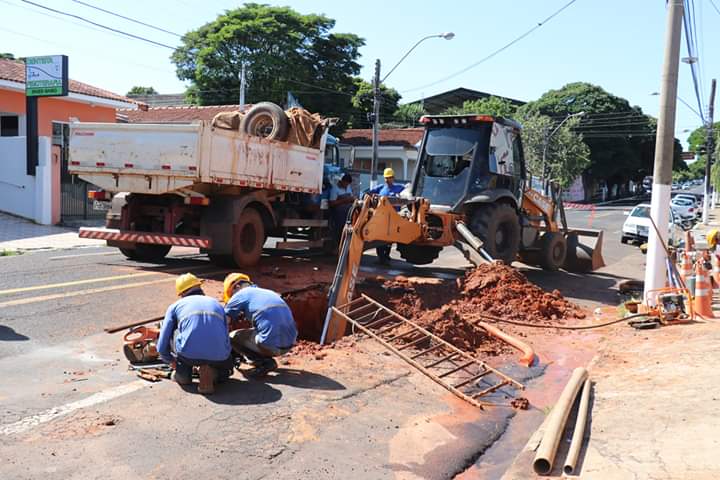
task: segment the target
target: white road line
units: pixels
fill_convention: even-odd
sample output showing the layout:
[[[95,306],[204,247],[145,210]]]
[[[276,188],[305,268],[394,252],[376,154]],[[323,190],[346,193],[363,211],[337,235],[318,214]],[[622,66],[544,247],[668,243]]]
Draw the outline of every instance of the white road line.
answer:
[[[94,394],[84,399],[66,404],[61,406],[52,408],[38,414],[26,417],[18,421],[0,428],[0,434],[5,435],[11,435],[25,432],[37,426],[50,421],[54,419],[80,409],[90,407],[119,397],[141,389],[150,384],[142,380],[138,380],[133,382],[108,389]]]

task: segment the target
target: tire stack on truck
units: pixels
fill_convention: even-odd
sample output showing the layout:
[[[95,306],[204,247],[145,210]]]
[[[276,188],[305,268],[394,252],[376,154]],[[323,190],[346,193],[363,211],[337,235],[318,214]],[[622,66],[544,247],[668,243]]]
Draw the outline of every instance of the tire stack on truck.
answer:
[[[69,172],[101,188],[100,193],[93,192],[95,200],[103,199],[110,202],[105,228],[81,228],[80,237],[106,239],[109,246],[118,247],[127,258],[143,261],[160,261],[173,246],[195,247],[208,254],[213,261],[224,266],[247,266],[259,262],[267,236],[280,237],[276,249],[303,249],[324,247],[327,235],[327,220],[319,202],[322,186],[325,143],[331,121],[297,108],[284,111],[273,103],[263,102],[243,112],[220,113],[211,121],[200,121],[190,124],[134,124],[74,122],[70,125]]]

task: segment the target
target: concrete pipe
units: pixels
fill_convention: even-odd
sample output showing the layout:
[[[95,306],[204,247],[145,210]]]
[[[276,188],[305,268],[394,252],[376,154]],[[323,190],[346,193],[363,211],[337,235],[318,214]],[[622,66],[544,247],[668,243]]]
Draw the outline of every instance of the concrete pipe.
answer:
[[[575,469],[580,451],[583,441],[588,414],[591,382],[588,378],[583,385],[574,431],[568,453],[566,457],[564,468],[564,473],[568,475],[572,474]]]
[[[485,322],[477,322],[477,325],[482,327],[484,329],[491,335],[509,344],[523,353],[522,357],[519,359],[520,363],[528,367],[529,367],[533,364],[535,357],[534,350],[529,345],[491,325]]]
[[[533,468],[536,473],[542,475],[546,475],[551,472],[558,445],[565,427],[566,421],[575,399],[579,390],[586,379],[588,374],[585,368],[579,367],[574,370],[572,375],[561,394],[548,419],[546,429],[533,462]]]

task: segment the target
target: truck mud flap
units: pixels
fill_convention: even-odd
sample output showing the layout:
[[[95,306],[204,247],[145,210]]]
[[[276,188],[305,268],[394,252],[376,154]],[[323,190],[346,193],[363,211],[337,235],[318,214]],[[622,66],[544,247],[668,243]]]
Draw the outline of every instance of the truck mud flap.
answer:
[[[197,236],[132,231],[126,231],[108,228],[92,228],[82,227],[79,232],[79,237],[83,238],[102,239],[112,242],[123,242],[123,244],[131,244],[136,243],[156,245],[167,245],[191,247],[210,249],[212,245],[210,238]]]
[[[569,229],[566,234],[567,253],[565,262],[563,266],[564,269],[571,272],[587,272],[596,270],[606,265],[602,256],[603,230],[577,229]]]

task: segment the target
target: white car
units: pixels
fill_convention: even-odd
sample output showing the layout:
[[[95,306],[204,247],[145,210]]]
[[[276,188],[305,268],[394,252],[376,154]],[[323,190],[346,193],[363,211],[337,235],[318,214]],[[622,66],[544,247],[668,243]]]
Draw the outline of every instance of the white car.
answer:
[[[644,243],[648,241],[649,231],[652,227],[650,219],[650,204],[639,204],[630,211],[627,218],[624,223],[622,228],[621,243],[627,243],[630,241],[636,241],[640,243]],[[668,227],[668,244],[671,246],[679,246],[683,238],[684,231],[680,225],[680,220],[675,213],[670,208],[670,217]]]
[[[670,203],[672,211],[676,214],[681,217],[682,220],[694,220],[697,215],[697,210],[695,202],[685,197],[677,196],[672,199]]]
[[[683,193],[673,196],[671,203],[676,199],[686,199],[693,202],[695,210],[695,216],[699,218],[702,216],[702,200],[698,197],[694,195],[690,194],[681,194]]]

